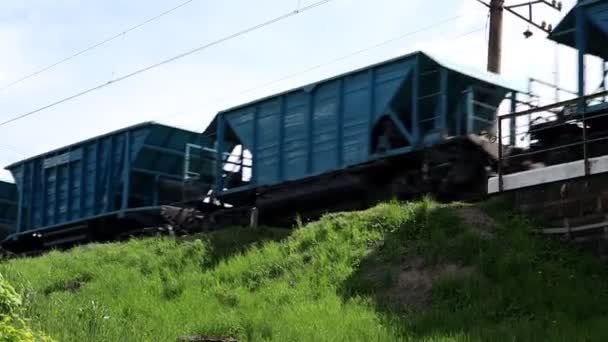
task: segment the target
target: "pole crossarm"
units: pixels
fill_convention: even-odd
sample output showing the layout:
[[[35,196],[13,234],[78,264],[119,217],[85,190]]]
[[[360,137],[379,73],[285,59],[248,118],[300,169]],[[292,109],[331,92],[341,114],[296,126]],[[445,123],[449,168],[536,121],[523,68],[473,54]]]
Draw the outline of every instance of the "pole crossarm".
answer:
[[[544,0],[537,0],[529,2],[516,4],[517,5],[504,6],[503,8],[512,14],[516,16],[531,25],[547,33],[551,33],[552,29],[552,25],[547,25],[544,21],[540,24],[534,21],[533,16],[533,9],[534,5],[539,4],[543,4],[548,6],[559,11],[561,11],[562,6],[561,2],[551,2]],[[522,7],[528,7],[528,18],[514,10],[516,8],[521,8]]]
[[[561,1],[553,0],[536,0],[510,5],[506,5],[504,0],[489,0],[489,4],[486,0],[475,0],[487,7],[490,13],[490,24],[488,44],[488,59],[487,70],[496,73],[500,73],[501,68],[503,12],[507,11],[527,23],[547,33],[551,33],[553,29],[552,24],[548,24],[544,21],[540,24],[534,21],[533,14],[533,9],[534,5],[546,5],[561,12],[562,6]],[[528,16],[523,15],[515,10],[524,7],[528,7]],[[527,38],[531,37],[533,34],[529,29],[524,32],[524,36]]]
[[[538,24],[533,20],[532,15],[532,10],[530,10],[529,18],[527,18],[519,13],[515,11],[510,8],[505,7],[505,9],[514,15],[531,25],[547,33],[549,33],[553,30],[551,26],[547,27],[543,25]]]
[[[552,29],[552,25],[546,25],[545,21],[540,24],[534,21],[533,16],[533,9],[534,5],[542,4],[550,7],[559,11],[561,11],[563,6],[561,1],[535,0],[526,2],[512,5],[503,5],[502,8],[512,14],[519,18],[525,22],[547,33],[551,33]],[[518,12],[514,9],[522,8],[523,7],[528,7],[528,15],[526,16]],[[491,9],[492,5],[482,0],[475,0],[478,2]]]

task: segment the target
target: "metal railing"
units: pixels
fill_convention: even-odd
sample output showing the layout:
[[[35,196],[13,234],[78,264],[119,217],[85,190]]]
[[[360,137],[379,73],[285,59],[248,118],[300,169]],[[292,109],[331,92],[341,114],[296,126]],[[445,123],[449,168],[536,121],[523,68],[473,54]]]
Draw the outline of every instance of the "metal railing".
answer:
[[[517,159],[541,155],[550,152],[574,148],[578,146],[582,149],[582,157],[575,160],[583,160],[586,176],[590,176],[589,149],[589,144],[608,141],[608,128],[602,136],[589,136],[589,125],[593,120],[608,117],[608,107],[599,112],[595,112],[593,105],[605,103],[608,91],[603,91],[594,94],[535,108],[498,116],[498,140],[499,144],[497,173],[499,193],[505,190],[503,180],[505,163]],[[505,155],[504,145],[505,136],[512,143],[517,141],[518,137],[523,136],[522,141],[546,130],[569,126],[576,125],[580,130],[580,136],[570,136],[571,140],[564,143],[543,148],[531,148],[535,142],[531,140],[527,151],[511,155]],[[515,132],[511,129],[508,136],[503,135],[503,123],[507,120],[516,120],[523,117],[527,117],[526,124],[519,126],[515,125]],[[524,128],[524,132],[518,133],[520,128]],[[515,134],[515,139],[510,135]],[[542,119],[546,122],[538,122]]]
[[[203,150],[203,147],[199,145],[189,143],[186,144],[186,148],[184,160],[184,169],[183,178],[186,182],[191,179],[199,179],[201,175],[200,173],[195,171],[191,171],[192,159],[192,150]]]

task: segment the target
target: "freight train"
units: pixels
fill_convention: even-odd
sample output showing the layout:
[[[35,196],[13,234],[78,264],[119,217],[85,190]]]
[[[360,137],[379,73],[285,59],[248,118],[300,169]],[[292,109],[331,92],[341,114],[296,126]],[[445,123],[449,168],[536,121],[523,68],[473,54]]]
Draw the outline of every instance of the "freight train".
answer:
[[[5,248],[16,251],[53,247],[93,240],[110,240],[147,231],[193,232],[232,223],[253,222],[276,225],[290,224],[296,215],[309,219],[329,211],[365,208],[378,201],[394,198],[410,198],[429,193],[440,199],[453,200],[479,199],[486,195],[488,178],[499,171],[530,168],[530,160],[505,163],[502,157],[521,155],[564,134],[550,128],[538,130],[540,123],[528,122],[534,132],[535,143],[526,149],[516,148],[514,139],[505,144],[501,125],[496,125],[498,108],[506,103],[514,113],[527,90],[499,75],[464,67],[425,52],[419,51],[219,112],[201,134],[152,123],[145,123],[93,138],[7,166],[16,181],[15,214],[8,237],[2,242]],[[579,49],[580,37],[584,37],[589,53],[607,59],[606,43],[608,36],[608,21],[602,20],[608,1],[581,1],[548,38]],[[583,10],[585,23],[573,14]],[[515,137],[516,124],[510,124],[510,136]],[[605,112],[606,107],[595,107],[598,113]],[[571,118],[560,116],[562,123]]]

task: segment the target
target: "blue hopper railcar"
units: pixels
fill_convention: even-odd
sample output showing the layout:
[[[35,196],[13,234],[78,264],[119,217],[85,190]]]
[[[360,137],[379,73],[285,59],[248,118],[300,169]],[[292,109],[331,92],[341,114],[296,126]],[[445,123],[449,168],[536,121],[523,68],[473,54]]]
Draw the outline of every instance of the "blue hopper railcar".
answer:
[[[435,193],[456,183],[468,187],[472,184],[485,186],[485,178],[480,176],[480,169],[496,160],[495,123],[497,109],[505,99],[511,98],[511,107],[515,106],[517,93],[526,91],[498,75],[466,68],[422,52],[417,52],[239,106],[219,113],[204,133],[215,140],[217,168],[214,189],[216,196],[233,205],[249,204],[259,207],[284,209],[290,198],[299,200],[293,206],[301,210],[308,204],[324,208],[323,202],[342,203],[358,196],[346,192],[352,189],[368,198],[386,191],[414,194],[429,191]]]
[[[159,224],[161,205],[181,202],[184,195],[184,151],[186,145],[208,146],[207,138],[197,133],[149,122],[137,125],[96,137],[13,164],[6,168],[12,172],[18,191],[18,208],[14,227],[7,243],[38,243],[55,245],[93,238],[109,238],[128,229]],[[204,182],[213,180],[211,167],[206,170],[199,168],[198,185],[204,187]]]
[[[17,210],[17,189],[15,184],[6,182],[0,181],[0,239],[4,238],[12,231],[16,216]]]

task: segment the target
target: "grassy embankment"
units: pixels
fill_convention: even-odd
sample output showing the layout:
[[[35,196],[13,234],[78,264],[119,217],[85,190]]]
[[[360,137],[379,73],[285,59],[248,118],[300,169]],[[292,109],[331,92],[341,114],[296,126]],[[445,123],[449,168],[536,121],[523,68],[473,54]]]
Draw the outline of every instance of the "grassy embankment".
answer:
[[[60,341],[175,341],[176,337],[186,335],[231,336],[242,341],[393,341],[397,340],[458,341],[571,341],[608,340],[608,274],[599,263],[588,257],[582,257],[566,247],[529,236],[529,223],[511,214],[499,205],[488,205],[483,208],[494,220],[488,219],[480,210],[438,205],[429,200],[409,204],[387,203],[363,212],[333,214],[292,232],[272,229],[229,229],[195,240],[148,239],[125,243],[82,247],[66,253],[54,252],[42,257],[6,262],[0,265],[0,271],[23,295],[27,317],[32,318],[32,325]]]

